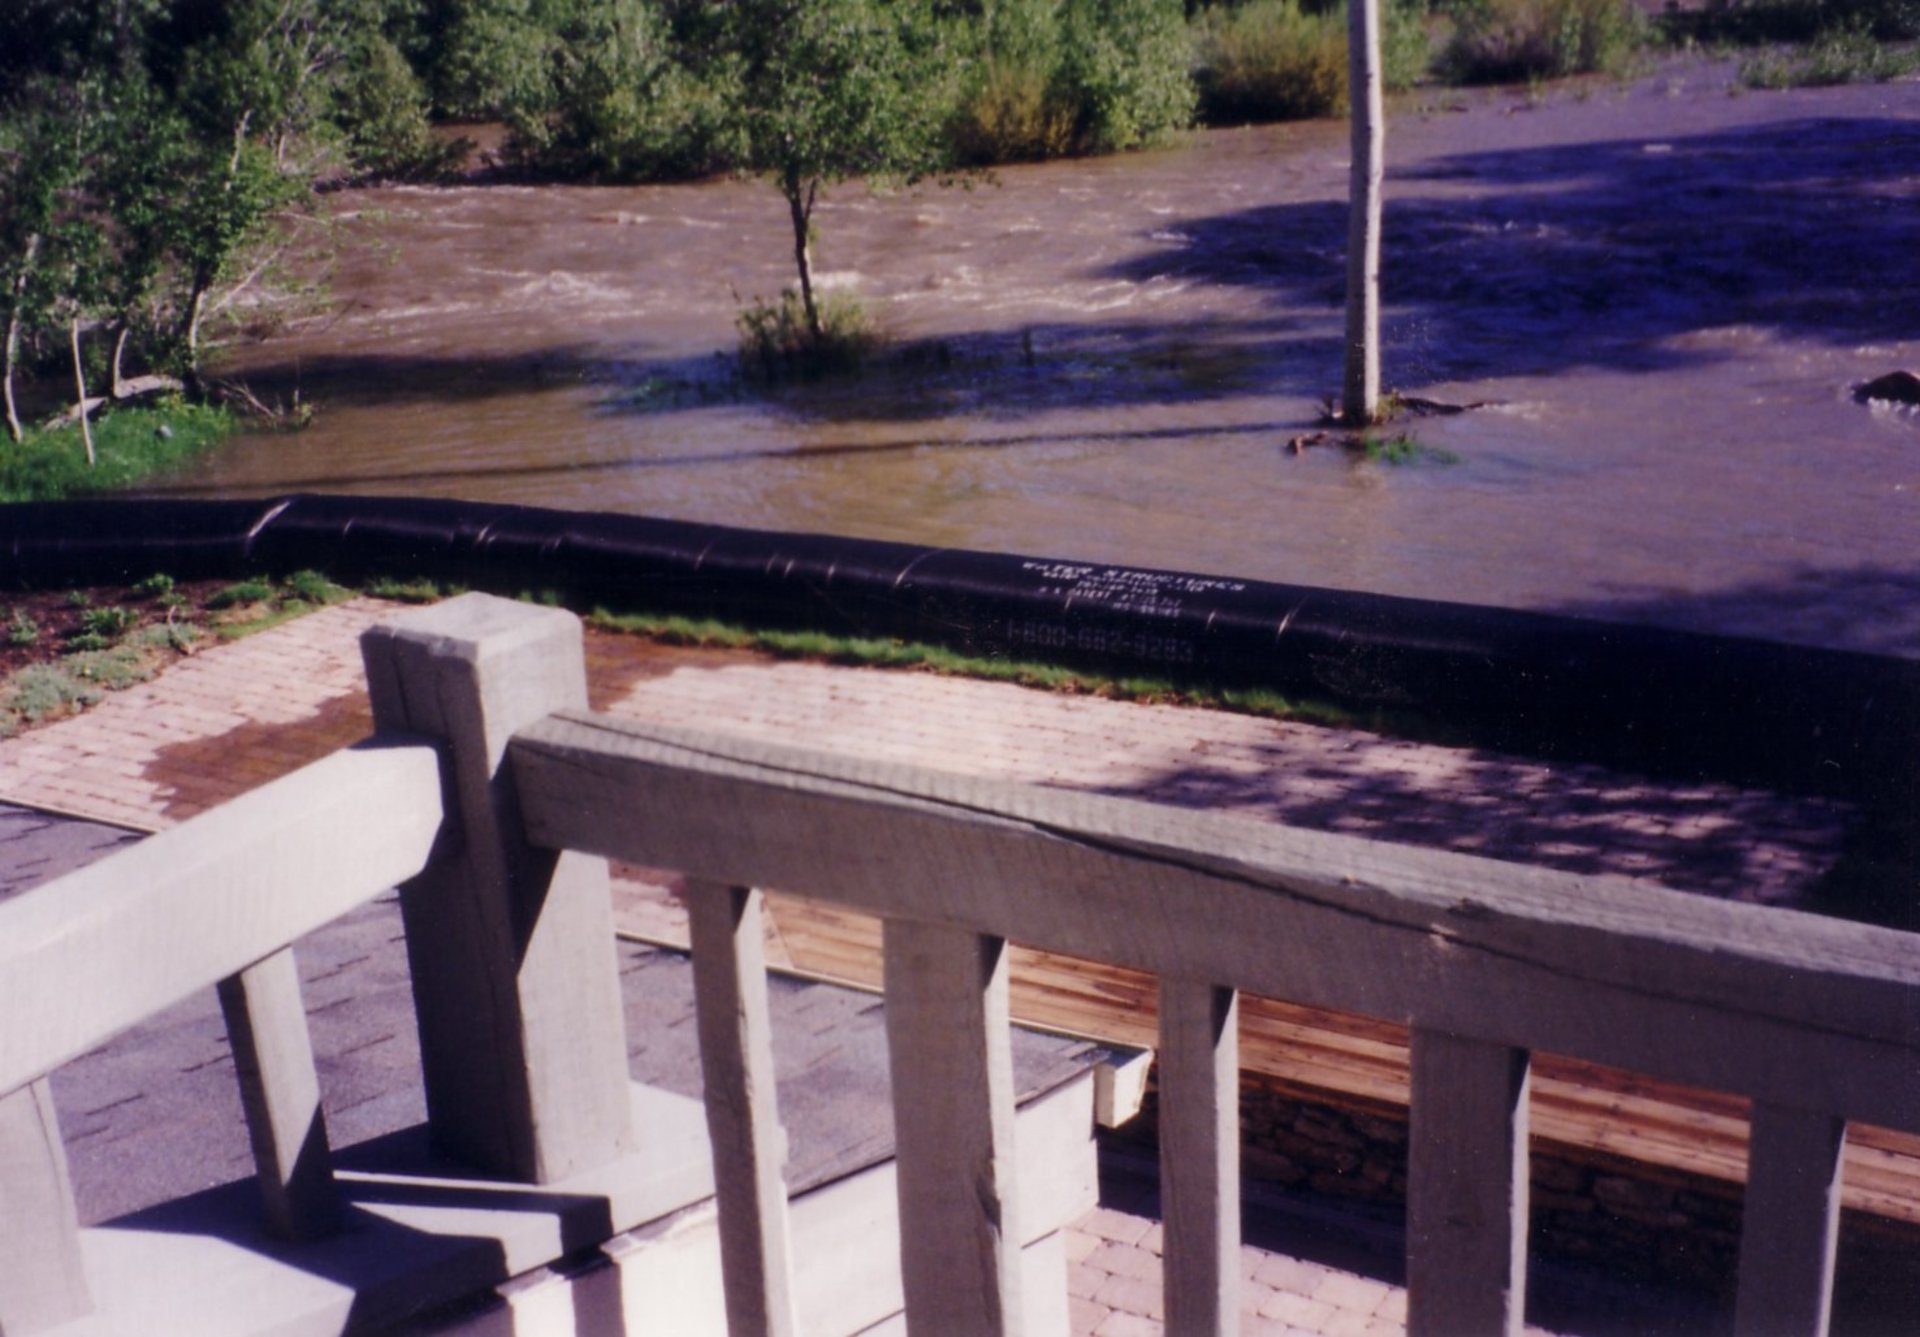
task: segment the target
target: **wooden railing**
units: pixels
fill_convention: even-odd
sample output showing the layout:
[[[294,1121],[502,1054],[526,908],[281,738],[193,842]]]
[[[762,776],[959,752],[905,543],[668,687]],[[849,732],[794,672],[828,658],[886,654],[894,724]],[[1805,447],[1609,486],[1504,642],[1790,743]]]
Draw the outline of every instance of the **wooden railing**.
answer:
[[[61,1197],[57,1154],[24,1180],[13,1148],[51,1146],[43,1074],[65,1058],[196,984],[237,977],[226,996],[282,999],[253,1033],[287,1032],[282,947],[309,926],[422,866],[403,890],[434,1132],[475,1163],[536,1183],[627,1153],[632,1143],[605,889],[606,858],[687,873],[706,1098],[732,1331],[786,1333],[796,1326],[759,922],[761,886],[815,896],[882,916],[906,1316],[916,1332],[1021,1331],[1021,1194],[1014,1170],[1006,963],[1008,941],[1153,971],[1160,982],[1165,1302],[1169,1332],[1232,1333],[1239,1319],[1236,1003],[1242,991],[1405,1022],[1413,1037],[1408,1243],[1409,1330],[1417,1334],[1518,1332],[1524,1307],[1528,1056],[1541,1049],[1752,1097],[1755,1111],[1735,1326],[1744,1332],[1822,1332],[1830,1306],[1843,1132],[1849,1118],[1920,1133],[1920,945],[1913,935],[1644,887],[1070,792],[1004,785],[612,719],[585,711],[578,628],[567,615],[470,595],[371,631],[365,644],[377,726],[441,742],[450,822],[442,828],[419,749],[356,752],[326,764],[391,770],[392,792],[355,778],[338,814],[299,829],[354,834],[300,854],[299,915],[224,883],[272,864],[234,854],[217,877],[182,866],[172,888],[128,893],[98,864],[98,891],[0,911],[0,1152],[10,1220],[0,1235],[0,1321],[9,1333],[36,1322],[30,1267]],[[248,927],[135,992],[35,1039],[79,978],[110,988],[142,939],[139,913],[192,925],[232,913]],[[276,1113],[282,1061],[260,1045],[255,1147],[290,1227],[325,1216],[308,1208],[300,1116]],[[15,1228],[15,1181],[40,1186],[34,1227]],[[238,803],[176,833],[183,851],[217,843],[205,822],[239,810]],[[347,871],[327,862],[367,843],[393,849]],[[358,890],[320,891],[351,872]]]

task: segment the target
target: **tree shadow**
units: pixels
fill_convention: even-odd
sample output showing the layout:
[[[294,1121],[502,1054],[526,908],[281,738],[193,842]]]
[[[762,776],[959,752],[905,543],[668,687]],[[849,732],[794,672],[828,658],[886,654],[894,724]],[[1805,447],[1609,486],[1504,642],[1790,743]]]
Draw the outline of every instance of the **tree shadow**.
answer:
[[[1639,139],[1457,154],[1392,170],[1387,196],[1382,285],[1390,319],[1386,343],[1428,381],[1539,374],[1580,366],[1652,371],[1682,367],[1723,354],[1674,342],[1699,331],[1751,323],[1837,346],[1920,336],[1920,211],[1910,199],[1910,183],[1920,171],[1920,124],[1888,118],[1809,118],[1652,142]],[[1274,289],[1299,304],[1337,307],[1343,299],[1346,209],[1342,201],[1260,206],[1187,224],[1174,246],[1138,256],[1106,272],[1136,282],[1167,278]]]

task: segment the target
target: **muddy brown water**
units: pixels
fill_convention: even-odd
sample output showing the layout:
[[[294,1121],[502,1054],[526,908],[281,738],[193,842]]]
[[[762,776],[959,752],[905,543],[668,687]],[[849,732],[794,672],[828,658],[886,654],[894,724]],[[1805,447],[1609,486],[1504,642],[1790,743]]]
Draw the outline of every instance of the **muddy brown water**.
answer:
[[[1012,551],[1633,619],[1920,657],[1920,418],[1855,403],[1850,386],[1920,361],[1920,84],[1738,94],[1725,67],[1691,64],[1626,84],[1415,98],[1397,107],[1389,131],[1384,380],[1412,394],[1497,406],[1409,425],[1432,456],[1398,467],[1323,448],[1289,451],[1339,380],[1346,139],[1334,121],[1203,133],[1156,153],[1001,170],[993,184],[877,195],[842,186],[820,206],[819,268],[895,337],[897,354],[851,383],[743,388],[731,359],[739,300],[775,294],[789,276],[783,210],[770,187],[749,181],[638,188],[379,188],[329,196],[346,241],[332,283],[335,305],[242,354],[238,367],[260,389],[324,406],[311,430],[241,439],[161,490],[235,496],[304,489],[467,497]]]

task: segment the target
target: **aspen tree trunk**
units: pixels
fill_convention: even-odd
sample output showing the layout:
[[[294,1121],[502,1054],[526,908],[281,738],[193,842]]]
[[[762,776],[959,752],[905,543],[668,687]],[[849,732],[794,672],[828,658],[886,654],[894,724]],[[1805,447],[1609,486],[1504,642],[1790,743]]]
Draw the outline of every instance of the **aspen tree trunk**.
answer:
[[[1380,0],[1349,0],[1349,68],[1351,159],[1346,328],[1346,357],[1342,404],[1342,418],[1351,425],[1364,426],[1376,420],[1379,407],[1379,284],[1384,144],[1384,110],[1380,61]]]
[[[87,402],[88,397],[81,351],[81,340],[78,314],[69,317],[70,342],[77,393],[77,412],[85,446],[85,451],[89,468],[97,467],[95,447],[91,433]]]
[[[24,434],[13,392],[21,322],[20,313],[26,289],[28,275],[32,268],[40,243],[38,234],[28,237],[23,264],[15,281],[4,340],[4,365],[0,369],[0,389],[4,394],[5,417],[10,438],[16,445],[23,440]]]

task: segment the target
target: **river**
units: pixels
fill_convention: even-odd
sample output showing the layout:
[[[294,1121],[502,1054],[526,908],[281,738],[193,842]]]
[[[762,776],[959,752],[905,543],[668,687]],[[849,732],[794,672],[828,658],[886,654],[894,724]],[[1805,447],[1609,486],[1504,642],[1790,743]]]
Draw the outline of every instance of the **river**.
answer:
[[[1293,450],[1339,382],[1347,153],[1344,124],[1323,122],[1204,132],[1149,154],[1001,169],[991,182],[874,195],[842,185],[819,206],[817,257],[829,287],[856,294],[899,351],[853,381],[763,389],[742,383],[732,361],[734,309],[791,281],[783,205],[766,184],[728,181],[668,187],[384,187],[328,195],[340,239],[329,306],[237,354],[234,368],[259,390],[321,407],[307,431],[246,436],[153,489],[166,494],[245,495],[304,490],[455,496],[1002,550],[1629,619],[1920,657],[1920,417],[1856,403],[1850,387],[1899,367],[1920,369],[1920,83],[1743,94],[1723,66],[1694,63],[1639,78],[1523,92],[1418,93],[1395,106],[1388,137],[1383,381],[1403,392],[1481,408],[1403,423],[1426,453],[1398,466],[1319,444]]]

